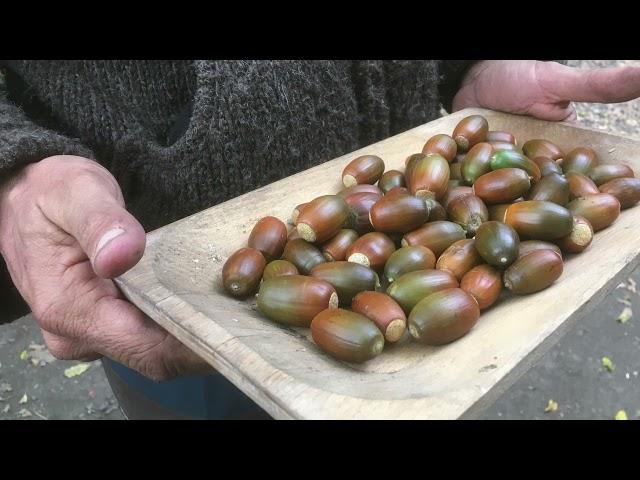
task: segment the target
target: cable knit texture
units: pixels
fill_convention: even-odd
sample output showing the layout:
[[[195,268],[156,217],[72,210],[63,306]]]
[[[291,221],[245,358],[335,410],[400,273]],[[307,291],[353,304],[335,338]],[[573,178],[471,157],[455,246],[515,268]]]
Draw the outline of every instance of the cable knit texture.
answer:
[[[109,169],[121,185],[128,207],[148,231],[287,176],[439,117],[440,105],[449,106],[469,61],[188,61],[8,61],[2,63],[6,86],[0,96],[0,175],[7,175],[27,164],[55,154],[73,154],[93,158]]]

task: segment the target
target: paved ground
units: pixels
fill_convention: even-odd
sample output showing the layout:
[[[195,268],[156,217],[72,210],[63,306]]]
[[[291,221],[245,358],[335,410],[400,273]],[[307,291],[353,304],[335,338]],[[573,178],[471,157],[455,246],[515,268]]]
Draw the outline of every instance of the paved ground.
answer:
[[[499,399],[482,417],[489,419],[611,419],[622,408],[631,420],[640,418],[640,295],[635,290],[636,281],[640,293],[640,269],[636,269],[625,283],[617,289],[577,325]],[[42,337],[33,322],[21,321],[0,327],[0,419],[122,419],[99,362],[88,364],[86,371],[75,376],[67,368],[85,364],[54,360],[43,348]],[[640,138],[640,101],[614,105],[578,105],[580,122],[609,132]],[[623,64],[640,66],[640,61],[570,61],[571,66],[587,67]],[[616,320],[627,306],[633,314],[624,324]],[[603,356],[613,361],[612,372],[603,366]],[[545,412],[551,400],[558,405]]]

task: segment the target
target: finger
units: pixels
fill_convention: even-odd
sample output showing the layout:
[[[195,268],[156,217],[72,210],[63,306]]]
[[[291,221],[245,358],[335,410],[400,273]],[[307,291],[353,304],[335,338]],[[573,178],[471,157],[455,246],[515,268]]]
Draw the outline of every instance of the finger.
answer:
[[[44,341],[48,349],[53,356],[60,360],[69,360],[92,361],[96,360],[102,357],[102,355],[94,351],[85,345],[80,341],[63,337],[41,329]]]
[[[124,207],[119,187],[111,175],[95,167],[82,170],[71,178],[56,183],[46,197],[46,201],[40,202],[40,208],[51,221],[75,238],[91,262],[95,274],[103,278],[112,278],[120,275],[135,265],[143,255],[146,239],[143,227]]]
[[[640,67],[621,67],[585,70],[568,67],[557,63],[541,63],[536,71],[538,79],[544,91],[552,96],[557,100],[604,103],[617,103],[631,100],[640,97]]]
[[[538,103],[531,106],[526,113],[536,118],[549,121],[570,121],[577,118],[574,106],[569,102],[562,102],[558,103],[552,103],[548,104]]]

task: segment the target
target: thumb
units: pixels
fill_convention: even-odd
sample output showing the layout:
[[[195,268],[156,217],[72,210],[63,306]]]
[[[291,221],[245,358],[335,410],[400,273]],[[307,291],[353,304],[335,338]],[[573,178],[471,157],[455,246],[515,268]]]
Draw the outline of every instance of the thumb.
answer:
[[[555,101],[567,101],[605,103],[614,103],[625,102],[640,97],[640,67],[621,67],[584,70],[569,67],[553,62],[538,62],[536,73],[540,85],[545,93],[553,97]]]
[[[40,206],[44,214],[55,224],[76,239],[82,249],[91,262],[95,274],[102,278],[112,278],[122,274],[134,266],[141,258],[144,252],[146,241],[145,231],[138,221],[125,209],[122,195],[116,181],[110,174],[99,167],[92,169],[82,169],[75,175],[73,170],[66,172],[66,181],[57,183],[46,195],[46,199]]]

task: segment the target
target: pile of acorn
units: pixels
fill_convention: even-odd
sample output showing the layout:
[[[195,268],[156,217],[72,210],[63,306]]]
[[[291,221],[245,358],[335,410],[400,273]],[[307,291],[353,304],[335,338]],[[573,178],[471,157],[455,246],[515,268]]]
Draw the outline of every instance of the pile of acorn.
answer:
[[[345,189],[336,195],[321,196],[294,208],[290,223],[295,227],[289,232],[286,225],[274,216],[261,219],[250,232],[248,247],[236,251],[225,263],[222,273],[224,287],[234,297],[245,297],[256,293],[258,310],[273,321],[292,326],[310,327],[313,340],[323,350],[337,359],[354,362],[366,361],[381,353],[385,344],[411,337],[427,345],[443,345],[466,335],[479,319],[480,311],[489,308],[499,297],[504,287],[514,294],[529,294],[545,289],[559,278],[563,270],[563,253],[580,253],[591,244],[594,233],[611,225],[623,210],[640,202],[640,181],[628,165],[600,163],[594,150],[581,146],[565,154],[557,145],[545,139],[531,139],[518,148],[516,138],[506,131],[490,131],[486,118],[476,115],[464,118],[450,135],[440,134],[428,139],[421,153],[408,156],[404,173],[396,170],[385,171],[383,159],[372,155],[357,157],[344,168],[342,178]]]

